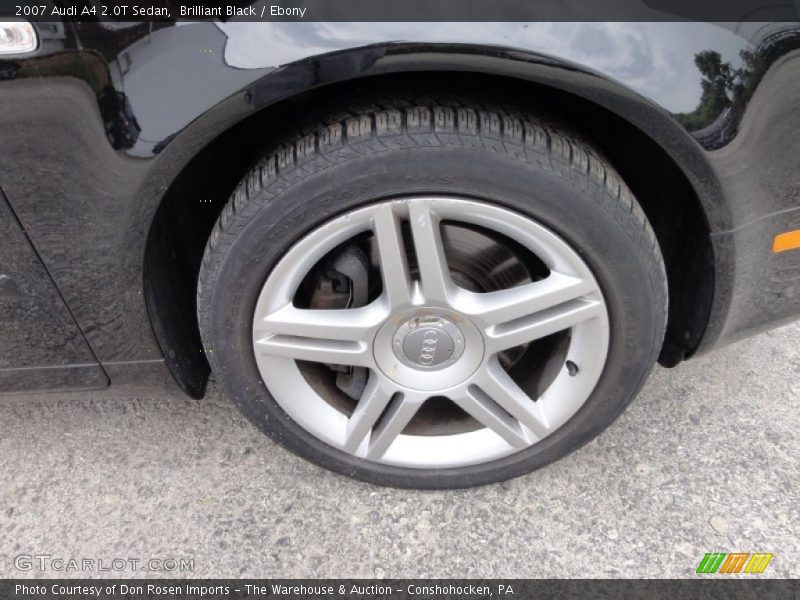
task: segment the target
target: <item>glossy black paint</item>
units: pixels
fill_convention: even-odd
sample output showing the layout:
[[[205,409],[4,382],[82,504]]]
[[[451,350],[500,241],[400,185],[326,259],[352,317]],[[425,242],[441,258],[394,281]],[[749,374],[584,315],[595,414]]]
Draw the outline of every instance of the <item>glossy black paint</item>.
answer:
[[[0,189],[0,255],[2,259],[2,272],[0,276],[0,327],[3,351],[0,355],[0,390],[19,391],[31,388],[52,390],[78,388],[101,388],[108,385],[108,378],[95,358],[13,212]]]
[[[685,183],[645,200],[668,224],[672,203],[698,207],[692,233],[705,229],[703,238],[680,243],[680,230],[665,232],[685,289],[672,301],[671,328],[662,358],[668,364],[800,315],[800,251],[773,255],[768,246],[774,233],[800,226],[798,89],[800,62],[797,26],[721,26],[699,23],[547,24],[251,23],[65,23],[37,25],[44,42],[33,57],[0,59],[0,186],[64,300],[57,313],[71,312],[95,358],[86,361],[118,385],[163,385],[171,372],[187,393],[201,395],[207,368],[193,314],[193,287],[202,243],[232,184],[255,155],[305,116],[326,94],[348,89],[351,81],[388,81],[399,74],[444,73],[526,83],[540,101],[584,119],[587,132],[597,119],[623,124],[656,156]],[[693,56],[698,50],[714,50],[733,65],[742,50],[763,58],[747,92],[717,114],[710,114]],[[33,340],[29,365],[85,364],[86,358]],[[34,389],[38,384],[18,372],[2,389]],[[34,327],[55,337],[65,329],[62,317]],[[0,356],[17,352],[19,341],[0,337]],[[105,379],[88,374],[74,385],[103,386]],[[25,286],[41,285],[42,275],[31,272]],[[637,195],[647,194],[646,181],[639,181]],[[702,124],[694,133],[680,123]]]

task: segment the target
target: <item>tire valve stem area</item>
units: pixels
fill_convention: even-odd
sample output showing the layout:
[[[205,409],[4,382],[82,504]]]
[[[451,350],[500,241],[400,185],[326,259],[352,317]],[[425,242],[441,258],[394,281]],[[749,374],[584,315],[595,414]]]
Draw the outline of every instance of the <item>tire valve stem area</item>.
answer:
[[[575,376],[578,374],[579,370],[578,366],[572,361],[567,359],[566,363],[566,367],[570,376]]]

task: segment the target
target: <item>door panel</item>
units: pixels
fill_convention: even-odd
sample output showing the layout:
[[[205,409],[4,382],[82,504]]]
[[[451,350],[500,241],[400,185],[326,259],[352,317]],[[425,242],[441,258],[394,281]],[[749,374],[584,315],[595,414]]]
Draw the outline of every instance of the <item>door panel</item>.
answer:
[[[94,357],[83,336],[1,190],[0,191],[0,392],[100,388],[108,386],[108,378]]]

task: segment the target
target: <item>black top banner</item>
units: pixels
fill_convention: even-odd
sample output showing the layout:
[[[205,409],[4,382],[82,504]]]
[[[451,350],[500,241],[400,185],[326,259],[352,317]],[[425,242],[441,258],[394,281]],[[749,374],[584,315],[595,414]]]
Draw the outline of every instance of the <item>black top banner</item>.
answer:
[[[264,0],[257,2],[242,0],[0,0],[0,18],[16,17],[34,21],[72,20],[107,22],[229,20],[244,21],[394,22],[484,22],[589,21],[720,21],[729,22],[800,21],[800,4],[795,0]]]
[[[800,587],[797,580],[739,579],[698,579],[687,580],[548,580],[494,579],[472,580],[440,579],[417,580],[407,579],[376,580],[372,579],[330,580],[212,580],[77,579],[71,580],[0,580],[0,597],[4,600],[162,600],[200,600],[279,599],[292,600],[319,599],[342,600],[402,599],[431,600],[446,599],[481,600],[489,598],[500,600],[526,599],[574,600],[590,598],[594,600],[700,600],[796,600]]]

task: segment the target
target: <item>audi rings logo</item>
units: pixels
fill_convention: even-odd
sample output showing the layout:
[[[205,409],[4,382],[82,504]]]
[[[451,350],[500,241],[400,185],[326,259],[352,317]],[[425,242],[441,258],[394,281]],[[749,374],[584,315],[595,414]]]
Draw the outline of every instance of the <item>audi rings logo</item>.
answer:
[[[394,354],[399,360],[411,368],[423,370],[443,369],[453,363],[460,357],[465,345],[460,331],[450,322],[439,318],[429,317],[421,323],[422,319],[418,317],[407,322],[395,331],[392,342]]]
[[[419,357],[418,362],[422,365],[431,365],[434,359],[439,335],[436,331],[430,330],[425,332]]]

